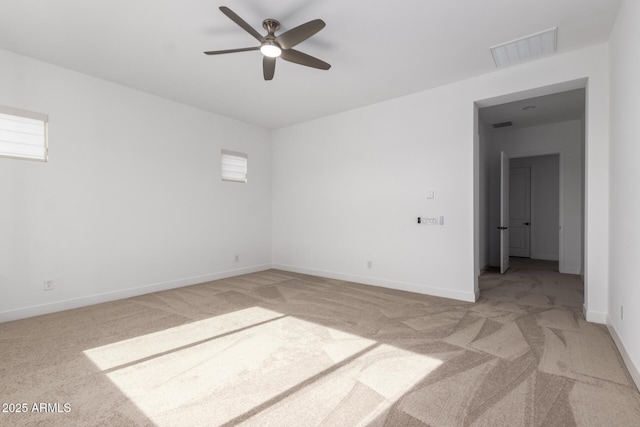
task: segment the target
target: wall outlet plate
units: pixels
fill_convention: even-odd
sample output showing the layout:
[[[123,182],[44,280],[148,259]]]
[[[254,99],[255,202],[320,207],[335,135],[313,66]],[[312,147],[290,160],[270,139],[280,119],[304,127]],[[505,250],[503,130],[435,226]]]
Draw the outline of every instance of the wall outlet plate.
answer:
[[[45,291],[49,291],[54,289],[54,281],[52,280],[45,280],[44,283],[44,289]]]

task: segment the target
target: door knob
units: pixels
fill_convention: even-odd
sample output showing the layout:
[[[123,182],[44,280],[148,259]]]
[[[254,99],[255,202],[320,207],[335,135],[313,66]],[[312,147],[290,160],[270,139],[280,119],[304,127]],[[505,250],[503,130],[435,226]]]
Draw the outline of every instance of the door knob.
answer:
[[[509,228],[507,227],[497,227],[498,230],[506,230]]]
[[[529,226],[530,224],[530,222],[527,222],[523,223],[523,225]]]

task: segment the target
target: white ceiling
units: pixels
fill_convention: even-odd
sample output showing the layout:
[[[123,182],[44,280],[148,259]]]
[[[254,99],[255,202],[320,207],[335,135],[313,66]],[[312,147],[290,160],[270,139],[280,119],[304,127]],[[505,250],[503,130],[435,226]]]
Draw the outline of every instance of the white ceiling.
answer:
[[[380,0],[282,0],[265,2],[260,0],[19,0],[0,0],[0,47],[12,51],[213,112],[271,129],[282,127],[494,71],[495,67],[489,50],[491,46],[556,26],[558,30],[558,52],[562,53],[606,41],[615,19],[620,0],[406,0],[395,2]],[[282,32],[315,18],[324,19],[326,28],[295,48],[332,64],[330,71],[322,71],[278,60],[274,81],[266,82],[262,77],[260,53],[255,51],[208,57],[202,51],[255,46],[258,42],[218,10],[221,5],[228,6],[262,34],[262,19],[269,17],[280,20]]]

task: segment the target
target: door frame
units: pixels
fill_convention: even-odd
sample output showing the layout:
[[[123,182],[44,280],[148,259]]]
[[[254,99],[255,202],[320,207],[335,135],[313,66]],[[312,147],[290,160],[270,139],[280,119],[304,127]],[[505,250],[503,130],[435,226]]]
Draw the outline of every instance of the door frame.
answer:
[[[500,245],[500,274],[504,274],[509,268],[510,261],[509,257],[510,243],[510,229],[509,231],[510,213],[510,155],[504,151],[500,151],[500,215],[498,228],[500,235],[499,239]]]
[[[487,238],[484,226],[488,217],[486,211],[484,179],[488,166],[485,161],[485,149],[483,133],[478,114],[480,108],[576,89],[585,89],[585,108],[582,120],[582,143],[581,162],[583,167],[581,184],[582,198],[582,207],[580,211],[584,223],[581,228],[582,248],[580,255],[581,268],[579,273],[584,283],[584,294],[583,313],[587,321],[604,324],[607,320],[606,291],[606,282],[608,271],[608,264],[600,262],[607,257],[607,233],[600,224],[606,224],[606,203],[596,203],[595,198],[600,195],[598,190],[606,190],[606,183],[603,183],[603,171],[608,171],[606,162],[602,158],[606,153],[606,147],[593,141],[607,141],[608,122],[605,109],[607,76],[601,72],[601,68],[587,67],[586,71],[576,74],[569,73],[555,80],[545,80],[539,84],[519,84],[508,86],[502,90],[487,90],[470,102],[469,109],[473,117],[473,126],[469,131],[473,146],[473,155],[472,164],[474,180],[469,184],[474,188],[472,229],[473,250],[472,263],[474,268],[471,280],[476,296],[480,294],[478,279],[487,260],[486,251]]]

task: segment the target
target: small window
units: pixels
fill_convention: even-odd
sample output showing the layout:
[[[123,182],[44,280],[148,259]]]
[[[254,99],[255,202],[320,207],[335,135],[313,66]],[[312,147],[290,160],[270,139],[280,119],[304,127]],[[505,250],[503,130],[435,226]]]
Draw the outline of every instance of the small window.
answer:
[[[27,111],[13,108],[0,106],[0,156],[5,157],[47,161],[48,152],[47,147],[47,127],[48,119],[47,115]]]
[[[248,157],[247,154],[225,150],[222,150],[222,180],[226,181],[240,182],[247,183],[247,161]]]

